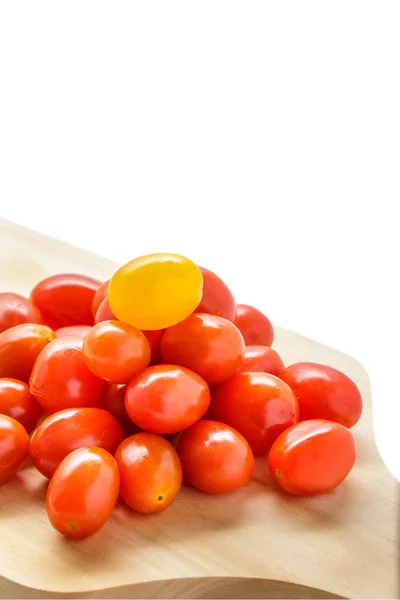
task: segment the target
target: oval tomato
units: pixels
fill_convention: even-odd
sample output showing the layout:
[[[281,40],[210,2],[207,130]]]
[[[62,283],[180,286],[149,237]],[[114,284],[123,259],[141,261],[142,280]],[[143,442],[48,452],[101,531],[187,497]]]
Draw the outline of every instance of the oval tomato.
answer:
[[[356,460],[356,452],[354,439],[350,431],[342,425],[326,420],[308,420],[296,424],[285,431],[277,438],[270,451],[268,459],[269,470],[279,486],[289,493],[299,496],[309,496],[329,492],[339,485],[347,476],[351,470]]]
[[[17,471],[21,468],[28,455],[29,439],[27,432],[19,422],[8,416],[4,415],[0,415],[0,485],[15,475]]]
[[[0,294],[0,333],[10,328],[23,323],[37,323],[41,324],[43,321],[39,309],[34,305],[32,301],[21,295],[14,293],[4,292]]]
[[[280,433],[298,421],[298,403],[290,387],[274,375],[259,372],[239,373],[215,389],[209,414],[210,418],[227,424],[239,431],[247,440],[255,454],[267,453],[273,443]]]
[[[150,344],[144,334],[136,328],[120,321],[111,320],[102,322],[93,326],[83,341],[83,359],[90,370],[96,375],[109,382],[122,384],[128,382],[136,374],[149,365],[151,354]]]
[[[73,326],[69,326],[60,328],[55,331],[56,338],[68,336],[75,336],[79,337],[83,339],[90,330],[92,326],[88,325],[77,325]]]
[[[362,411],[362,399],[361,394],[355,383],[345,374],[334,368],[316,363],[308,362],[300,362],[287,367],[280,373],[280,378],[292,388],[299,403],[300,420],[317,419],[326,419],[340,423],[349,428],[353,427],[361,417]]]
[[[64,535],[79,539],[91,536],[101,528],[110,517],[119,493],[119,472],[115,460],[111,454],[102,448],[94,447],[76,449],[71,453],[60,463],[49,484],[46,497],[46,507],[49,520],[53,527]]]
[[[162,337],[160,349],[163,362],[184,366],[194,371],[206,380],[209,385],[213,386],[228,379],[237,373],[243,360],[245,348],[243,338],[236,326],[226,319],[214,315],[195,313],[180,323],[167,329]]]
[[[156,330],[163,329],[177,323],[188,316],[194,311],[201,301],[203,280],[201,273],[197,266],[189,259],[180,255],[167,253],[159,253],[139,257],[126,264],[117,271],[111,279],[108,291],[108,298],[111,310],[119,320],[130,324],[142,330]]]
[[[158,512],[168,507],[174,500],[178,494],[182,483],[182,471],[180,461],[177,453],[173,446],[164,438],[154,434],[142,432],[125,439],[120,445],[116,452],[115,457],[120,473],[120,494],[124,501],[134,510],[141,513],[151,513]]]
[[[72,325],[93,325],[93,316],[91,310],[92,303],[95,293],[101,284],[98,280],[83,275],[75,274],[60,274],[48,277],[37,284],[33,289],[30,296],[32,301],[37,305],[42,314],[45,323],[54,329]]]
[[[269,319],[259,310],[249,305],[242,304],[238,304],[236,317],[234,322],[242,334],[246,345],[262,345],[271,346],[274,339],[274,332],[273,327]]]
[[[30,392],[29,387],[26,383],[12,378],[0,378],[0,414],[6,415],[16,420],[30,433],[36,426],[42,414],[42,410]]]
[[[98,407],[107,411],[119,422],[122,427],[126,437],[140,431],[140,429],[133,423],[128,414],[125,407],[125,398],[126,384],[107,384],[105,387],[98,403]]]
[[[207,412],[210,402],[210,393],[207,383],[197,374],[183,367],[172,365],[155,365],[146,369],[134,377],[128,385],[125,394],[125,404],[128,414],[134,423],[142,429],[153,433],[164,434],[176,433],[185,429],[201,418]]]
[[[267,346],[257,345],[247,346],[246,345],[244,357],[239,372],[266,372],[278,376],[284,368],[284,364],[278,353],[273,349]]]
[[[102,300],[99,306],[95,316],[94,323],[96,324],[105,321],[114,320],[118,320],[112,312],[109,305],[108,298],[104,298],[106,299]]]
[[[199,267],[203,277],[203,289],[201,301],[195,312],[211,314],[225,318],[233,322],[236,316],[236,302],[229,288],[216,274],[209,270],[202,267]]]
[[[95,317],[98,309],[102,301],[106,298],[107,298],[109,283],[110,280],[107,280],[99,286],[94,295],[91,306],[91,310],[93,317]]]
[[[43,325],[27,323],[10,328],[0,334],[0,377],[14,378],[26,382],[28,382],[34,364],[39,354],[51,341],[55,339],[55,333],[48,327]]]
[[[177,444],[177,450],[181,461],[184,476],[193,486],[205,492],[214,494],[232,492],[248,482],[252,474],[254,463],[253,453],[246,439],[236,430],[225,424],[210,420],[201,420],[182,433]]]
[[[83,340],[77,337],[72,337],[57,338],[41,352],[36,361],[30,379],[30,389],[32,394],[46,412],[51,413],[67,408],[75,408],[92,407],[97,404],[104,387],[104,381],[94,375],[88,368],[83,359],[82,352]]]
[[[46,417],[34,433],[30,441],[29,454],[32,463],[45,477],[51,478],[61,461],[71,452],[81,447],[100,447],[114,454],[118,446],[125,437],[120,423],[108,412],[99,408],[80,408],[78,409],[66,409]]]

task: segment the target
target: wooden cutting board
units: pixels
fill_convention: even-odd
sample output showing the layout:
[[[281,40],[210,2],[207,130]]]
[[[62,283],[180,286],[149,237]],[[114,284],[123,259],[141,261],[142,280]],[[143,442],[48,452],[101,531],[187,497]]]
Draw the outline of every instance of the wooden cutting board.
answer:
[[[275,346],[287,363],[302,360],[318,361],[339,368],[352,377],[361,389],[365,405],[362,419],[354,429],[358,451],[356,466],[347,480],[331,494],[310,499],[296,499],[278,491],[270,482],[265,459],[258,460],[252,481],[236,493],[218,497],[208,496],[186,487],[172,506],[158,515],[140,516],[119,503],[109,523],[98,534],[82,542],[70,541],[58,534],[48,523],[44,505],[46,480],[30,466],[0,488],[0,598],[92,597],[97,598],[241,598],[398,598],[398,485],[384,465],[374,444],[370,391],[367,373],[353,358],[288,331],[277,329]],[[59,272],[80,272],[106,280],[117,266],[110,261],[8,222],[0,221],[0,289],[28,294],[33,285],[45,276]]]

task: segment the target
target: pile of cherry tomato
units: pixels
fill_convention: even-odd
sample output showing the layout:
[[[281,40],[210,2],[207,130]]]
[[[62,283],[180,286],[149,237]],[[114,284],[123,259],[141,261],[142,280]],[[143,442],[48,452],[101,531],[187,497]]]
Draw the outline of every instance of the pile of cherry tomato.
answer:
[[[50,523],[61,533],[79,539],[93,534],[108,521],[119,495],[134,512],[151,513],[165,509],[174,501],[183,485],[192,485],[202,493],[217,494],[232,492],[251,480],[256,454],[271,474],[271,483],[296,496],[306,496],[330,492],[347,477],[356,459],[354,438],[350,430],[362,416],[362,398],[354,381],[336,369],[309,361],[285,366],[273,347],[274,331],[269,319],[253,306],[237,304],[229,288],[216,274],[177,254],[154,254],[135,259],[118,270],[109,281],[103,282],[76,273],[51,276],[38,283],[27,298],[11,292],[0,293],[0,485],[11,479],[26,462],[48,479],[46,506]]]

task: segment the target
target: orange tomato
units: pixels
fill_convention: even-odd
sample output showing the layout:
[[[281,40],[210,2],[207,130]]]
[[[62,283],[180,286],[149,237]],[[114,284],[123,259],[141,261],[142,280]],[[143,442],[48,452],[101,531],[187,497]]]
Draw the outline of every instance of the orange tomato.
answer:
[[[246,346],[245,351],[244,358],[238,372],[264,372],[279,376],[284,368],[284,364],[278,353],[273,349],[267,346],[259,345]]]
[[[30,433],[36,426],[41,416],[43,411],[30,392],[29,387],[26,383],[12,378],[0,378],[0,414],[6,415],[16,420]]]
[[[42,323],[43,320],[39,310],[32,301],[19,294],[7,292],[2,292],[0,295],[0,333],[10,328],[23,323]]]
[[[29,442],[29,438],[27,433],[23,426],[16,420],[8,416],[0,415],[0,485],[15,475],[17,471],[21,468],[28,455]]]
[[[44,325],[28,323],[24,323],[8,329],[0,334],[0,377],[14,378],[26,382],[28,382],[34,364],[39,354],[55,337],[54,331]]]

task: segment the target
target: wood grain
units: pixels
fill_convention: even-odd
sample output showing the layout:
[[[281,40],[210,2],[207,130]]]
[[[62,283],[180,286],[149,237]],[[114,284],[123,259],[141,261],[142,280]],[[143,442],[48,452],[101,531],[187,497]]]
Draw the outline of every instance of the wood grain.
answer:
[[[279,492],[270,481],[265,460],[258,459],[252,481],[237,493],[213,498],[186,487],[175,503],[162,514],[145,517],[133,513],[119,503],[110,521],[98,534],[82,542],[69,541],[56,533],[49,525],[44,506],[46,480],[30,466],[0,488],[0,598],[66,597],[109,598],[225,598],[229,597],[264,598],[399,598],[398,579],[398,485],[382,462],[373,439],[371,402],[368,375],[354,359],[289,331],[277,329],[276,347],[287,363],[302,360],[318,361],[337,367],[352,377],[360,387],[365,405],[363,417],[354,429],[358,451],[356,466],[348,479],[331,494],[319,498],[297,499]],[[0,291],[11,290],[26,294],[40,278],[59,272],[80,272],[104,279],[110,277],[116,266],[112,262],[5,221],[0,221]]]

